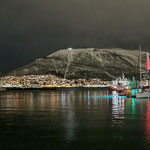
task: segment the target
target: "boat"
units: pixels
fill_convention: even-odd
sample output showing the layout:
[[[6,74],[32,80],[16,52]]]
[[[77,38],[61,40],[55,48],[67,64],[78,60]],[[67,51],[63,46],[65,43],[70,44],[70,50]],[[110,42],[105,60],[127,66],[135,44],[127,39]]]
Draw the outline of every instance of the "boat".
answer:
[[[150,89],[147,89],[143,92],[136,93],[136,98],[149,98],[150,96]]]
[[[112,81],[112,84],[108,87],[110,91],[123,91],[127,85],[128,86],[130,83],[130,82],[127,78],[126,79],[124,74],[123,72],[122,77],[118,77],[117,79]]]
[[[143,75],[146,75],[144,78],[146,82],[147,80],[146,84],[147,82],[146,86],[144,86],[141,84],[141,89],[142,87],[143,86],[143,89],[146,89],[142,92],[136,93],[136,98],[149,98],[150,96],[150,90],[149,86],[150,78],[150,66],[149,53],[147,53],[147,57],[146,70],[147,72],[143,73]],[[143,83],[141,82],[142,80],[142,78],[140,79],[140,83]],[[140,76],[142,77],[142,75]]]

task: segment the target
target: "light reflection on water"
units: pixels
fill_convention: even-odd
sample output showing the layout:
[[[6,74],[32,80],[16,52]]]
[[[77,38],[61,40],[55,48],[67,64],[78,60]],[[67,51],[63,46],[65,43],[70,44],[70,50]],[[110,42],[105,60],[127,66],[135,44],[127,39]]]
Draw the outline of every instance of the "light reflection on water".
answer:
[[[146,118],[146,122],[145,125],[146,129],[145,132],[146,136],[146,140],[145,147],[147,147],[147,145],[150,145],[150,101],[148,101],[147,104]]]
[[[150,149],[150,100],[140,100],[133,98],[129,98],[114,96],[109,96],[109,92],[105,89],[93,88],[72,88],[70,89],[61,89],[50,91],[12,91],[0,93],[0,119],[1,123],[0,130],[0,148],[7,149],[14,147],[14,149],[20,148],[23,149],[31,148],[36,149],[46,148],[57,149],[109,149],[130,149],[132,144],[132,149]],[[7,142],[11,142],[8,146]],[[13,143],[11,141],[13,137]]]

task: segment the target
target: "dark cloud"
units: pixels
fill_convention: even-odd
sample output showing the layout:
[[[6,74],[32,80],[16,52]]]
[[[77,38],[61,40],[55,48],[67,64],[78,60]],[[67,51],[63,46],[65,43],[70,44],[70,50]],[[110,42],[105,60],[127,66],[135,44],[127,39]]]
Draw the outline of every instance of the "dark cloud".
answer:
[[[140,42],[142,43],[144,49],[150,49],[150,21],[149,17],[150,11],[150,0],[61,0],[1,0],[0,4],[0,70],[5,72],[28,63],[38,57],[44,56],[55,51],[56,50],[69,47],[79,48],[80,47],[89,47],[110,48],[119,47],[129,49],[137,49]]]

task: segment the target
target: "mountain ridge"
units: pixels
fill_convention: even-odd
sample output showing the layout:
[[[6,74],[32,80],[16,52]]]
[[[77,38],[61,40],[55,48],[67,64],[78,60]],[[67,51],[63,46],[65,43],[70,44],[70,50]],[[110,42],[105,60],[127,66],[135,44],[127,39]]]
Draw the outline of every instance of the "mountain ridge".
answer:
[[[17,76],[26,75],[32,75],[38,74],[36,75],[47,74],[53,74],[60,77],[64,78],[64,77],[69,79],[84,78],[99,78],[103,80],[110,80],[115,78],[119,76],[124,72],[126,76],[130,78],[137,75],[137,69],[139,58],[139,50],[127,50],[118,48],[112,49],[97,49],[99,48],[74,49],[68,48],[70,49],[65,49],[59,50],[43,58],[39,58],[29,64],[26,65],[20,68],[15,69],[8,73],[7,75],[19,75]],[[145,68],[146,56],[146,52],[142,50],[141,54],[142,60],[142,70],[143,72]]]

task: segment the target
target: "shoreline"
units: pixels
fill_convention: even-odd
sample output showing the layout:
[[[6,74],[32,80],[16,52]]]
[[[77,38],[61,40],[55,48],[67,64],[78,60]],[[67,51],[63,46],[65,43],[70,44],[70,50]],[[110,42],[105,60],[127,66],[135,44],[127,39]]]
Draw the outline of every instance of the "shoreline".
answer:
[[[30,90],[28,91],[33,90],[55,90],[63,88],[69,88],[67,89],[72,88],[95,88],[106,89],[109,87],[98,87],[94,86],[96,87],[92,86],[87,87],[85,86],[75,86],[77,87],[72,86],[68,87],[66,86],[63,86],[59,87],[46,87],[42,88],[44,87],[40,88],[42,87],[36,88],[30,88],[32,87],[28,88],[22,88],[18,87],[20,88],[16,87],[9,87],[4,89],[7,89],[3,91],[7,91],[16,90],[23,91],[21,90],[25,91],[23,90]]]

